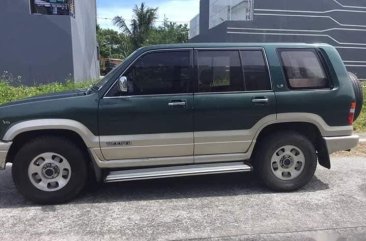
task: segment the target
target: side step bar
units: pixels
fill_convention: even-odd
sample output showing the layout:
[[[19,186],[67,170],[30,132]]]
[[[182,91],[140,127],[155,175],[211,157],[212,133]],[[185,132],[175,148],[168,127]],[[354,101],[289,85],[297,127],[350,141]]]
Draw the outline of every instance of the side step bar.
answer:
[[[233,162],[231,163],[224,163],[206,164],[192,165],[176,166],[168,167],[150,168],[133,170],[113,171],[108,174],[105,179],[105,183],[119,182],[136,180],[153,179],[165,178],[185,176],[204,175],[224,173],[247,172],[252,171],[252,167],[241,162]]]

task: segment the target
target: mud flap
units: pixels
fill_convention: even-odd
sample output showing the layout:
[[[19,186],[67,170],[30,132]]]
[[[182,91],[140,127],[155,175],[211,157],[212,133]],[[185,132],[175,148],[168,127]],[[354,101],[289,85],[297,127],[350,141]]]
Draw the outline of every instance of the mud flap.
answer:
[[[322,138],[318,138],[320,139],[317,144],[317,149],[318,161],[320,165],[328,169],[331,169],[330,156],[328,151],[327,146],[324,139]]]

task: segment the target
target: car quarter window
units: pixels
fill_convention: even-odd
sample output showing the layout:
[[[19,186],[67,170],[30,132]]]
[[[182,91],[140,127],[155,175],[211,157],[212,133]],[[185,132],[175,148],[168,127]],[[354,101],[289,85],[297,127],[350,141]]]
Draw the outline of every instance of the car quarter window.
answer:
[[[327,77],[321,62],[318,53],[313,49],[306,49],[302,50],[281,50],[279,51],[282,61],[284,70],[287,80],[289,87],[293,89],[306,89],[329,88],[330,86],[329,81]]]
[[[258,50],[245,50],[241,52],[242,62],[244,74],[245,86],[247,91],[270,90],[271,90],[271,86],[270,79],[267,66],[263,52],[264,51]]]
[[[198,83],[198,92],[216,92],[239,91],[244,91],[245,87],[241,67],[239,51],[233,50],[198,50],[197,53]]]
[[[123,75],[127,78],[127,92],[122,94],[119,90],[119,84],[118,82],[113,86],[108,95],[108,96],[139,95],[171,94],[180,93],[185,93],[190,92],[191,80],[191,71],[190,50],[185,50],[183,51],[166,51],[149,53],[139,58]]]

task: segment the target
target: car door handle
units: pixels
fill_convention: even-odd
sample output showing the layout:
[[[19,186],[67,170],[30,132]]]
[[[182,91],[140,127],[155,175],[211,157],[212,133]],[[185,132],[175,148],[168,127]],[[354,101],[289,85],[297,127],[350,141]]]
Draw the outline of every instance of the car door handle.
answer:
[[[180,107],[178,106],[185,107],[186,105],[186,101],[170,101],[172,102],[168,103],[168,106],[173,107]]]
[[[259,104],[267,104],[269,101],[269,99],[265,97],[261,98],[256,98],[252,99],[252,103]]]

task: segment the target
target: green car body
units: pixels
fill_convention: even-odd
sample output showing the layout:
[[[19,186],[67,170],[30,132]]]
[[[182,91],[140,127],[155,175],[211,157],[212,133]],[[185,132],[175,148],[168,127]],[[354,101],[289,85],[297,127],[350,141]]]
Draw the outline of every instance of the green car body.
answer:
[[[190,44],[150,46],[140,49],[135,52],[94,87],[86,91],[81,90],[31,98],[10,103],[0,106],[0,169],[4,169],[7,162],[14,163],[17,152],[23,145],[39,135],[51,134],[66,137],[81,143],[81,147],[86,149],[96,173],[103,177],[101,170],[112,170],[147,167],[229,162],[251,160],[256,150],[256,146],[271,133],[290,130],[303,134],[312,142],[317,152],[319,164],[330,168],[329,154],[336,151],[351,149],[358,144],[358,136],[353,135],[352,125],[349,121],[350,108],[356,97],[346,69],[335,47],[323,44],[237,44]],[[266,90],[207,92],[199,92],[197,84],[198,79],[197,54],[201,51],[255,51],[263,53],[270,81],[270,88]],[[190,71],[188,89],[181,93],[109,96],[115,85],[119,84],[119,78],[141,58],[148,54],[166,51],[186,51],[189,55]],[[312,51],[318,55],[329,82],[325,88],[308,88],[294,89],[289,86],[280,53],[287,51]]]

